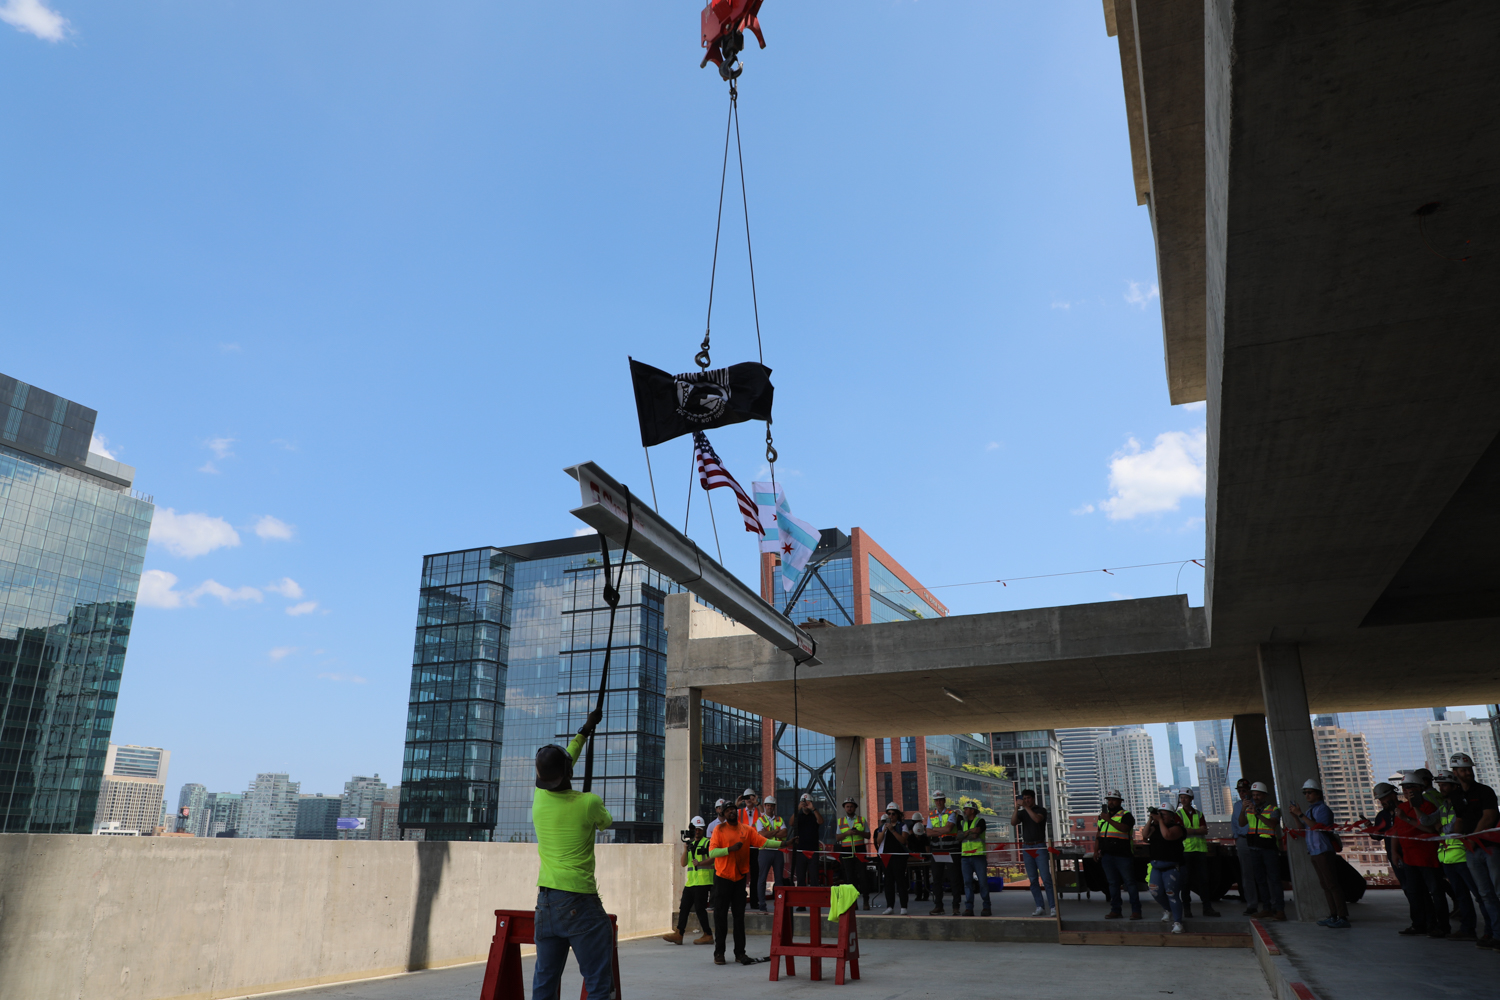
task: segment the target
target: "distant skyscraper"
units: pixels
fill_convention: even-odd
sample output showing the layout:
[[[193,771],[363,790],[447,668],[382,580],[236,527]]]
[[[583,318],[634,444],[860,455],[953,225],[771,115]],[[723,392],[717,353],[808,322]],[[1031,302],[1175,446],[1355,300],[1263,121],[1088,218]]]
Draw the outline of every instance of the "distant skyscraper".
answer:
[[[1364,734],[1368,742],[1372,771],[1376,781],[1384,781],[1397,772],[1425,766],[1426,752],[1422,735],[1423,728],[1427,723],[1441,720],[1445,712],[1444,707],[1434,707],[1366,712],[1338,713],[1334,718],[1335,724],[1343,729]]]
[[[93,828],[153,507],[151,499],[131,490],[135,469],[88,451],[97,411],[0,374],[0,626],[0,783],[0,832],[89,833]]]
[[[1200,751],[1211,744],[1217,748],[1221,767],[1224,772],[1225,783],[1232,790],[1242,777],[1238,739],[1234,741],[1233,753],[1231,758],[1231,740],[1232,720],[1217,720],[1195,721],[1193,725],[1196,745]]]
[[[341,796],[328,796],[319,793],[299,796],[294,839],[329,840],[338,839],[337,821],[340,817],[343,800]]]
[[[1365,736],[1336,726],[1318,725],[1313,731],[1324,796],[1338,823],[1351,823],[1361,815],[1373,818],[1378,810],[1373,795],[1373,786],[1377,780],[1371,769],[1369,748]]]
[[[223,836],[234,837],[249,836],[244,830],[245,824],[245,793],[211,792],[205,797],[209,816],[206,836],[215,838]]]
[[[374,802],[369,824],[372,840],[400,840],[399,818],[400,785],[387,788],[380,798]]]
[[[108,823],[118,823],[122,828],[138,830],[141,835],[150,835],[162,821],[166,775],[171,753],[161,748],[109,743],[94,820],[95,828]]]
[[[1434,772],[1450,768],[1449,759],[1455,753],[1467,753],[1474,763],[1476,781],[1494,788],[1500,780],[1500,764],[1488,718],[1468,719],[1465,712],[1448,711],[1444,721],[1427,722],[1422,729],[1426,766]]]
[[[1120,790],[1124,796],[1124,804],[1143,824],[1147,808],[1157,804],[1159,789],[1156,773],[1153,741],[1143,726],[1128,727],[1117,727],[1098,741],[1098,768],[1103,785],[1102,792]]]
[[[1035,791],[1039,804],[1048,809],[1051,815],[1050,832],[1054,838],[1065,835],[1068,797],[1065,766],[1058,737],[1053,730],[992,733],[991,740],[994,762],[1006,768],[1008,778],[1016,783],[1018,791],[1029,789]]]
[[[1232,809],[1229,790],[1217,747],[1211,743],[1204,748],[1200,748],[1195,755],[1199,789],[1198,808],[1207,815],[1229,815]]]
[[[209,819],[208,798],[209,793],[203,784],[189,783],[182,786],[179,796],[178,809],[187,808],[189,811],[183,831],[191,833],[196,837],[208,837],[208,823]]]
[[[1192,770],[1185,764],[1183,750],[1178,729],[1178,723],[1171,722],[1166,724],[1166,728],[1169,747],[1170,764],[1173,777],[1173,787],[1189,787],[1193,785]]]
[[[383,799],[388,787],[376,774],[372,777],[355,776],[345,783],[340,815],[345,818],[366,818],[366,827],[362,830],[339,830],[336,838],[342,840],[367,840],[380,839],[374,823],[375,804]]]
[[[261,773],[255,778],[245,796],[245,811],[244,828],[239,832],[241,837],[279,839],[295,839],[300,799],[300,782],[289,781],[289,775],[284,773]]]
[[[1069,814],[1096,814],[1103,804],[1103,790],[1099,771],[1098,750],[1099,740],[1110,733],[1109,727],[1086,727],[1055,730],[1064,764]]]

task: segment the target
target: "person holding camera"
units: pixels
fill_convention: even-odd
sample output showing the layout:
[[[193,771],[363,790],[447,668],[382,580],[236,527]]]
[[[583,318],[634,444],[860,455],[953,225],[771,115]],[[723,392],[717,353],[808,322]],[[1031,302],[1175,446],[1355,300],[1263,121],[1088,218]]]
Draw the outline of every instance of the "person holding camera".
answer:
[[[783,853],[778,850],[765,850],[759,852],[759,869],[751,872],[763,894],[767,873],[773,876],[773,888],[785,884],[786,880],[783,867]],[[754,828],[769,840],[786,841],[786,821],[777,815],[777,804],[775,798],[767,798],[762,803],[761,816]],[[764,913],[766,909],[764,898],[758,909]]]
[[[907,878],[910,834],[901,811],[894,802],[889,802],[882,820],[875,833],[877,849],[885,867],[885,895],[888,906],[882,913],[888,915],[895,913],[898,896],[900,904],[899,915],[907,915],[908,891]]]
[[[688,830],[681,831],[680,838],[683,844],[679,865],[688,869],[680,904],[676,930],[663,936],[663,940],[681,946],[687,926],[690,912],[696,912],[703,934],[692,942],[696,945],[712,944],[714,940],[707,912],[707,903],[714,872],[714,862],[709,856],[709,840],[705,833],[703,817],[694,816]]]
[[[1035,906],[1032,916],[1039,917],[1045,915],[1043,891],[1045,887],[1045,905],[1050,908],[1052,916],[1056,917],[1056,903],[1048,849],[1048,810],[1037,804],[1035,792],[1027,788],[1015,801],[1016,807],[1010,822],[1017,830],[1021,856]]]
[[[599,795],[574,790],[571,785],[573,765],[604,714],[597,709],[591,712],[566,749],[553,745],[544,746],[536,753],[532,817],[540,863],[534,937],[536,956],[533,978],[533,996],[556,996],[569,950],[573,951],[590,997],[608,1000],[616,996],[613,971],[614,931],[598,894],[595,872],[595,832],[611,828],[612,818]]]
[[[810,794],[804,792],[800,797],[793,825],[794,844],[793,863],[793,878],[797,886],[814,886],[819,885],[817,853],[820,849],[820,837],[824,819],[814,805]],[[804,852],[812,852],[811,858]]]
[[[1148,811],[1148,819],[1143,831],[1151,861],[1149,883],[1151,894],[1163,908],[1162,922],[1172,921],[1172,934],[1183,934],[1183,907],[1180,890],[1181,868],[1184,856],[1183,840],[1186,830],[1180,817],[1173,811],[1151,807]]]
[[[709,856],[715,859],[714,892],[715,943],[714,964],[726,965],[725,950],[729,929],[729,914],[733,913],[733,930],[736,962],[743,965],[756,964],[746,953],[744,918],[751,849],[767,848],[776,849],[781,846],[779,841],[769,840],[753,829],[741,823],[737,809],[726,808],[721,822],[710,838]]]
[[[1104,919],[1120,919],[1122,915],[1122,887],[1128,894],[1131,907],[1130,920],[1139,920],[1142,916],[1137,884],[1134,875],[1133,838],[1135,819],[1131,812],[1123,808],[1123,794],[1118,790],[1111,790],[1106,796],[1106,802],[1097,819],[1096,857],[1107,879],[1110,908]]]

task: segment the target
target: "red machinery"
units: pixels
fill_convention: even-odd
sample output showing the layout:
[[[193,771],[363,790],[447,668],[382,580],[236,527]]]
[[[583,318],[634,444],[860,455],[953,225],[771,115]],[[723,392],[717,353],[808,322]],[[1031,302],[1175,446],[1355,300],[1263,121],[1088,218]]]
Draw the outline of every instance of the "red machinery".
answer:
[[[744,46],[744,33],[747,29],[754,34],[761,48],[765,48],[765,42],[758,19],[758,12],[763,0],[708,0],[701,14],[701,45],[707,51],[700,65],[700,69],[712,60],[718,67],[721,78],[732,81],[742,73],[744,67],[739,64],[738,57]]]

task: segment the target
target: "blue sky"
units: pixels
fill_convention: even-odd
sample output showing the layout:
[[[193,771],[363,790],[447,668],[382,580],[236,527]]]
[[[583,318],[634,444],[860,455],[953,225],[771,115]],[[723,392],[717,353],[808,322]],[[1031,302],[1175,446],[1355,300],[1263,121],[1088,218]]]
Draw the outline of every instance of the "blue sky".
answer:
[[[576,489],[561,468],[592,458],[644,495],[649,485],[633,417],[626,354],[671,371],[688,370],[702,334],[727,99],[724,83],[699,63],[697,0],[623,8],[602,23],[578,5],[480,3],[0,0],[0,182],[9,195],[0,211],[0,370],[98,409],[102,447],[132,466],[159,507],[114,736],[173,750],[171,780],[241,790],[257,771],[288,770],[306,791],[337,791],[352,773],[399,777],[420,555],[572,535]],[[765,362],[775,370],[778,473],[795,512],[821,526],[864,527],[958,614],[1184,592],[1201,604],[1202,571],[1190,564],[975,587],[949,584],[1201,557],[1203,409],[1167,403],[1149,217],[1134,201],[1117,49],[1095,0],[1049,3],[874,2],[851,27],[844,5],[768,2],[762,13],[769,48],[747,52],[740,102]],[[727,201],[713,337],[715,365],[756,358],[738,200]],[[652,450],[661,510],[681,519],[691,448],[686,438]],[[727,566],[754,582],[756,549],[721,489],[714,498]],[[727,466],[747,483],[763,466],[760,424],[711,435]],[[713,544],[699,493],[691,533]]]

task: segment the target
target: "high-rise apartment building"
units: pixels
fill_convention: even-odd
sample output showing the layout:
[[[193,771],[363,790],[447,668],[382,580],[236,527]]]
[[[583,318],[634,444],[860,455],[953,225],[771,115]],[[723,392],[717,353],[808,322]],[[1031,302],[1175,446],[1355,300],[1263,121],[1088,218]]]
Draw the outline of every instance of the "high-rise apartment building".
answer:
[[[246,797],[245,793],[209,792],[206,797],[206,806],[208,813],[206,832],[202,835],[210,837],[234,837],[247,836],[245,811]]]
[[[365,829],[337,830],[337,840],[367,840],[380,839],[373,821],[376,803],[383,800],[387,791],[387,785],[376,774],[370,777],[355,776],[345,783],[340,816],[347,818],[362,818],[366,820]]]
[[[370,839],[379,840],[399,840],[401,835],[399,824],[400,785],[388,787],[380,798],[374,802],[368,825],[372,835]]]
[[[340,839],[339,835],[349,831],[338,831],[337,824],[345,799],[340,796],[329,796],[317,793],[299,795],[294,833],[294,838],[301,840],[327,840]]]
[[[1198,750],[1203,751],[1207,746],[1212,745],[1217,749],[1226,784],[1232,791],[1242,776],[1238,751],[1239,741],[1233,733],[1233,719],[1196,721],[1193,724],[1195,740]]]
[[[1380,711],[1339,713],[1319,720],[1353,732],[1362,733],[1368,741],[1372,772],[1376,781],[1385,781],[1401,771],[1425,766],[1426,752],[1422,732],[1426,723],[1443,720],[1446,707],[1433,707]]]
[[[1124,796],[1124,804],[1143,824],[1147,808],[1157,804],[1158,789],[1153,742],[1148,732],[1141,725],[1114,728],[1098,741],[1098,768],[1103,787],[1102,793],[1118,789]]]
[[[1038,803],[1050,811],[1049,832],[1053,838],[1065,835],[1068,797],[1066,769],[1058,736],[1055,730],[999,732],[990,735],[994,763],[1005,768],[1008,778],[1013,780],[1018,790],[1030,789],[1036,793]]]
[[[251,784],[244,797],[244,826],[238,835],[242,837],[280,839],[295,839],[300,799],[300,782],[291,781],[286,773],[260,773]]]
[[[1199,795],[1198,808],[1207,815],[1229,815],[1232,811],[1232,799],[1225,772],[1220,759],[1218,748],[1210,742],[1205,748],[1200,748],[1194,756],[1198,774]]]
[[[1103,804],[1103,788],[1099,770],[1098,741],[1110,733],[1110,727],[1075,727],[1055,730],[1064,764],[1067,789],[1067,812],[1071,815],[1097,813]]]
[[[1177,722],[1170,722],[1165,725],[1169,748],[1170,765],[1173,778],[1173,786],[1178,788],[1189,787],[1193,785],[1192,771],[1185,763],[1178,726]]]
[[[137,830],[142,835],[151,835],[162,822],[166,776],[171,753],[161,748],[109,743],[106,754],[104,773],[101,779],[94,823],[96,829],[104,824],[117,823],[123,828]]]
[[[151,498],[131,490],[135,469],[89,451],[97,411],[0,374],[0,718],[7,720],[0,732],[0,832],[89,833],[93,828],[153,508]]]
[[[1339,823],[1354,822],[1359,816],[1374,817],[1378,810],[1373,794],[1373,786],[1377,780],[1372,770],[1368,743],[1366,736],[1336,726],[1318,725],[1313,731],[1324,797]]]
[[[1451,756],[1456,753],[1467,753],[1473,761],[1476,781],[1494,788],[1500,780],[1500,761],[1488,718],[1469,719],[1463,711],[1447,711],[1443,721],[1433,721],[1425,724],[1422,729],[1426,766],[1435,773],[1439,770],[1448,769]]]
[[[197,837],[208,837],[208,822],[209,818],[208,799],[209,794],[206,786],[196,783],[186,783],[180,790],[178,806],[180,818],[181,809],[187,809],[188,813],[182,825],[183,830]]]

